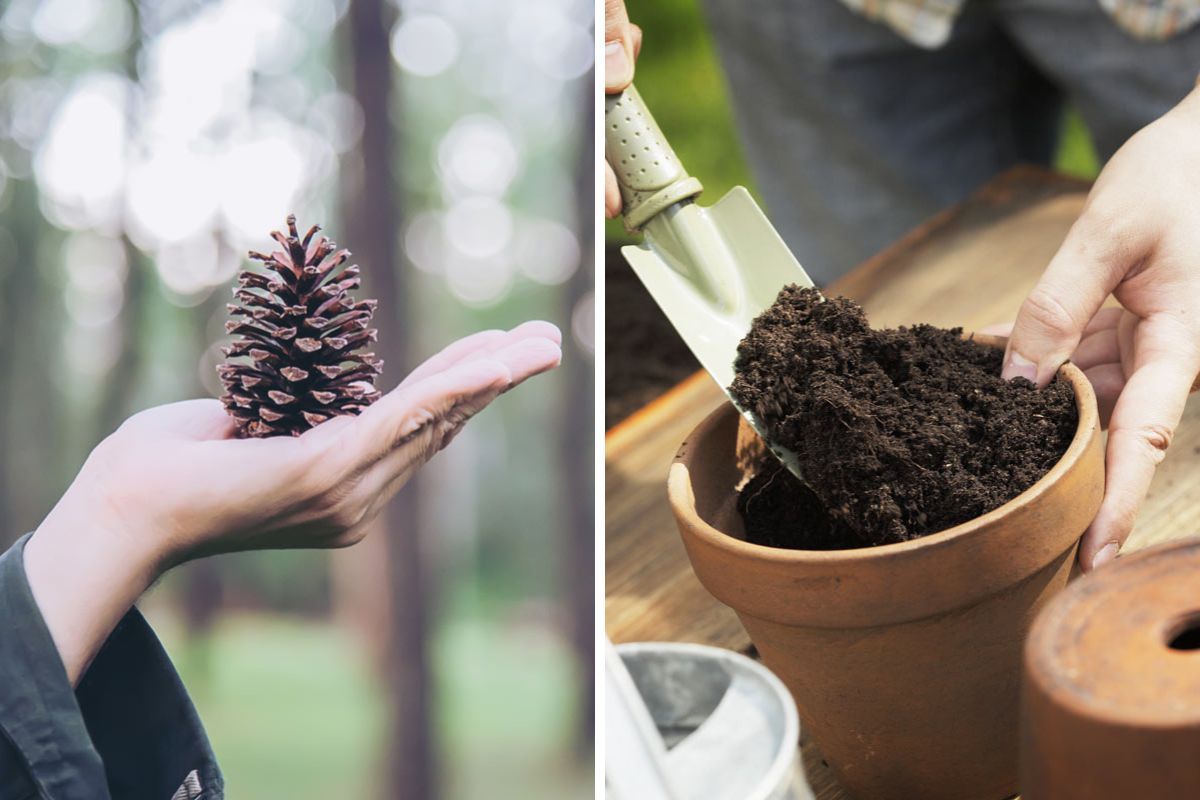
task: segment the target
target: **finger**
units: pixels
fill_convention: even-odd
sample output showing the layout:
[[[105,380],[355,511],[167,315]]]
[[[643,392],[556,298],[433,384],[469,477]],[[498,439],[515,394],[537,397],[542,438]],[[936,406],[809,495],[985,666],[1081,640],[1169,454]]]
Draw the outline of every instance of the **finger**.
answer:
[[[1107,363],[1094,366],[1083,372],[1091,384],[1097,399],[1097,404],[1101,427],[1107,428],[1116,402],[1125,384],[1125,374],[1119,363]]]
[[[357,418],[354,435],[358,437],[357,444],[358,451],[373,456],[376,460],[396,448],[419,428],[446,417],[455,407],[466,406],[476,396],[495,395],[557,365],[561,359],[560,345],[554,340],[535,336],[517,341],[483,357],[465,360],[442,372],[430,376],[419,382],[392,391],[368,408]]]
[[[486,358],[496,359],[508,365],[513,374],[513,387],[534,374],[526,362],[531,360],[537,362],[536,369],[542,371],[556,366],[561,357],[561,334],[557,327],[546,321],[525,322],[485,348],[466,357],[463,361]],[[553,359],[548,366],[541,364],[542,358]],[[513,354],[524,357],[520,361]]]
[[[533,337],[516,342],[495,352],[491,357],[507,366],[510,370],[512,379],[507,389],[513,388],[530,378],[554,368],[561,362],[561,348],[558,343],[548,339]]]
[[[561,347],[558,341],[533,339],[527,339],[510,345],[492,356],[508,365],[513,377],[512,383],[504,391],[510,391],[530,378],[554,368],[561,362]],[[495,398],[490,396],[485,402],[461,420],[444,435],[439,446],[439,450],[448,445],[461,428],[463,423]]]
[[[430,405],[425,409],[413,409],[411,419],[419,424],[407,426],[393,448],[374,463],[359,483],[358,489],[372,506],[385,500],[401,488],[420,467],[451,442],[468,421],[484,409],[504,391],[511,389],[530,377],[553,367],[559,360],[558,343],[545,339],[528,339],[512,344],[492,356],[507,367],[512,377],[512,382],[503,388],[498,385],[480,385],[479,391],[460,393],[451,404]]]
[[[1121,308],[1102,308],[1085,327],[1082,340],[1079,347],[1071,357],[1072,361],[1082,369],[1086,371],[1087,367],[1080,360],[1080,351],[1088,346],[1087,341],[1090,335],[1098,332],[1105,331],[1113,332],[1123,312]],[[978,332],[982,334],[1006,338],[1010,336],[1014,325],[1013,321],[997,323],[986,326]],[[1088,366],[1109,361],[1116,361],[1114,357],[1096,360],[1092,359]],[[1090,350],[1084,357],[1091,359]],[[1090,347],[1096,347],[1094,342]]]
[[[605,92],[610,94],[620,92],[632,82],[634,75],[634,37],[623,0],[605,0]]]
[[[466,398],[492,391],[499,393],[511,383],[511,373],[506,365],[490,358],[465,361],[408,386],[396,388],[366,409],[348,425],[327,429],[327,423],[312,429],[312,445],[319,447],[334,445],[347,461],[346,468],[352,471],[377,461],[399,446],[419,428],[440,417]],[[336,442],[326,440],[333,435],[337,436]]]
[[[1113,559],[1132,529],[1136,513],[1147,492],[1156,468],[1164,457],[1182,413],[1192,381],[1200,365],[1197,349],[1174,322],[1143,321],[1138,332],[1136,367],[1126,382],[1116,403],[1110,420],[1106,458],[1106,489],[1099,512],[1084,536],[1080,548],[1080,565],[1087,571]]]
[[[1099,330],[1107,329],[1116,327],[1125,311],[1122,307],[1106,307],[1100,309],[1092,318],[1088,323],[1084,330],[1083,335],[1086,336]]]
[[[1095,366],[1103,364],[1120,364],[1121,350],[1117,328],[1107,328],[1085,335],[1071,357],[1071,361],[1082,370],[1086,371]]]
[[[605,217],[609,219],[614,219],[620,214],[622,207],[622,201],[616,176],[611,166],[605,161],[604,188]]]
[[[1130,215],[1111,213],[1099,201],[1091,202],[1073,226],[1037,284],[1020,308],[1007,349],[1002,374],[1004,378],[1025,377],[1040,386],[1045,386],[1078,345],[1083,332],[1130,266],[1138,262],[1148,251],[1150,244],[1148,227],[1126,222]]]
[[[512,389],[534,376],[554,368],[561,361],[561,351],[557,342],[534,337],[515,342],[489,355],[487,359],[504,366],[510,379],[504,386],[482,384],[474,391],[458,391],[452,403],[427,404],[423,409],[416,412],[433,435],[417,449],[424,454],[421,463],[448,443],[465,422],[481,411],[501,393]],[[385,457],[384,469],[390,473],[398,472],[413,456],[398,449]]]
[[[1136,338],[1139,320],[1134,314],[1126,314],[1121,317],[1117,327],[1117,335],[1120,353],[1119,361],[1126,376],[1131,376],[1136,366],[1135,359],[1137,355]]]
[[[632,38],[635,63],[640,54],[643,38],[643,32],[639,25],[630,23],[630,29]]]
[[[557,327],[546,321],[529,321],[507,331],[493,330],[477,333],[459,340],[446,347],[438,354],[430,358],[411,373],[398,385],[402,387],[424,379],[435,373],[443,371],[465,360],[482,357],[501,348],[526,338],[542,338],[561,343],[561,333]]]
[[[505,336],[506,332],[501,330],[486,330],[468,336],[452,343],[439,352],[422,363],[405,377],[397,387],[402,387],[421,380],[431,375],[445,370],[471,355],[483,350]]]

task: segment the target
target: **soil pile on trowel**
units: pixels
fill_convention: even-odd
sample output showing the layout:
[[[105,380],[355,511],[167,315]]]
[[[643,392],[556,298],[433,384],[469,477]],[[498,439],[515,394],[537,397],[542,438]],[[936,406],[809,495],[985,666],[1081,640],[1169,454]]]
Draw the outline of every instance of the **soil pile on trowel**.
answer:
[[[1041,392],[1023,378],[1008,382],[1000,378],[1002,351],[961,337],[961,329],[942,329],[927,325],[872,331],[860,306],[842,297],[823,302],[817,290],[785,286],[774,305],[757,318],[739,347],[732,392],[742,406],[758,415],[773,441],[797,453],[804,484],[771,458],[744,487],[738,501],[750,541],[770,546],[821,550],[865,547],[909,540],[952,527],[998,507],[1032,485],[1059,460],[1076,432],[1077,414],[1071,387],[1059,379]]]

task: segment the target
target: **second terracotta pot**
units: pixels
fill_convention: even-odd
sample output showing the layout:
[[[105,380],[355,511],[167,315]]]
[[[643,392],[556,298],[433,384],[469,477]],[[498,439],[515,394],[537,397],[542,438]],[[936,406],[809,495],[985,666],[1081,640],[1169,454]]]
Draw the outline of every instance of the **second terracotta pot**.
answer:
[[[1073,585],[1040,614],[1026,642],[1022,726],[1022,794],[1025,800],[1174,800],[1200,797],[1200,538],[1190,538],[1135,552]]]
[[[669,475],[669,499],[693,567],[704,587],[735,610],[767,666],[779,675],[795,697],[803,721],[843,785],[858,797],[875,800],[1004,799],[1017,791],[1018,701],[1022,641],[1040,607],[1065,586],[1073,564],[1077,540],[1096,514],[1104,490],[1104,463],[1094,394],[1083,373],[1068,363],[1060,374],[1074,386],[1080,427],[1064,456],[1040,481],[1004,506],[960,526],[908,542],[854,550],[804,552],[748,544],[736,503],[738,489],[767,457],[763,444],[729,404],[710,415],[681,446]]]

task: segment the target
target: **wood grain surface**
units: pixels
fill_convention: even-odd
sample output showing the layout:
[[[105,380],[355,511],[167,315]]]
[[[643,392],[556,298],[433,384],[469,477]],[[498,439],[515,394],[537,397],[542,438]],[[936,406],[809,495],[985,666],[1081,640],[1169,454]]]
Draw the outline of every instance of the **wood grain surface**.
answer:
[[[932,219],[827,289],[829,294],[847,296],[863,304],[874,327],[886,327],[923,322],[972,330],[1011,319],[1083,207],[1088,185],[1035,168],[1019,168],[998,177],[960,205]],[[677,446],[700,420],[726,399],[706,373],[697,373],[614,428],[606,437],[606,506],[605,605],[607,634],[615,642],[658,640],[697,642],[748,652],[751,644],[735,615],[702,588],[691,570],[666,501],[666,474]],[[1169,454],[1157,474],[1126,551],[1200,532],[1200,484],[1195,479],[1200,462],[1200,402],[1193,396]],[[817,749],[801,741],[806,771],[818,800],[847,798],[823,765]]]

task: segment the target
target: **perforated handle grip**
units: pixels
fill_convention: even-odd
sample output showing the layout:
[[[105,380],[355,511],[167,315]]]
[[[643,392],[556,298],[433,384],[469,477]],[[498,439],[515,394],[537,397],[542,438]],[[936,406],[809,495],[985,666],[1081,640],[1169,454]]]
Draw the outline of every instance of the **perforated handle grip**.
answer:
[[[655,215],[674,204],[699,194],[703,188],[699,180],[688,175],[635,88],[631,85],[619,94],[606,96],[605,122],[606,156],[616,175],[623,202],[623,214],[626,228],[631,232],[637,232]]]

